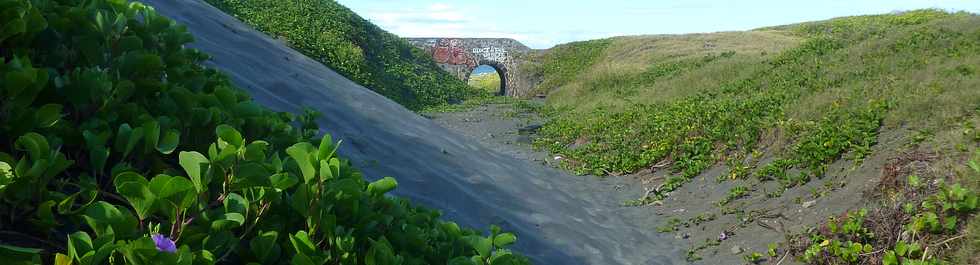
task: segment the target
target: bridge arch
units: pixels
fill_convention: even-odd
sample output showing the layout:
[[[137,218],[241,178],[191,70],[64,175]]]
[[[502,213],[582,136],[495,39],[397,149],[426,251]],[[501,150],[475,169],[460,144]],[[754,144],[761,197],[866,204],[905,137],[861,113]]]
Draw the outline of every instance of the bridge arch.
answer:
[[[465,82],[476,67],[484,64],[494,68],[500,76],[501,82],[500,95],[514,97],[525,97],[530,96],[534,82],[531,77],[525,76],[520,69],[528,63],[525,59],[533,50],[513,39],[497,38],[406,38],[408,42],[426,51],[441,68]]]
[[[469,78],[471,78],[478,67],[486,65],[494,69],[494,70],[500,79],[500,86],[497,88],[496,95],[500,96],[504,96],[508,95],[507,79],[507,75],[508,71],[506,67],[503,63],[495,61],[489,60],[478,61],[477,66],[476,66],[469,69],[464,82],[469,82]]]

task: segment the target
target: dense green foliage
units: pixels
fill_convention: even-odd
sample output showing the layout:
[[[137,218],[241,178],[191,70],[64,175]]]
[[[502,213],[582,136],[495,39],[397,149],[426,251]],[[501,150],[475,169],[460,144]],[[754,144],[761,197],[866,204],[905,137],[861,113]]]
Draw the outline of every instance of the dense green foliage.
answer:
[[[206,0],[213,5],[270,35],[285,40],[288,44],[311,58],[315,59],[352,80],[413,110],[460,101],[472,95],[474,91],[461,82],[440,69],[428,55],[398,37],[383,30],[332,0],[310,0],[290,1],[268,0]]]
[[[559,45],[530,60],[537,62],[537,64],[527,66],[524,70],[535,75],[540,75],[544,77],[542,81],[535,89],[539,91],[550,91],[567,83],[583,72],[594,64],[611,42],[609,39],[604,40],[596,40],[570,43]]]
[[[965,227],[965,220],[978,211],[978,193],[959,184],[946,185],[941,182],[925,181],[914,175],[908,175],[902,183],[900,194],[896,194],[900,203],[888,206],[871,216],[866,209],[831,218],[819,229],[802,236],[803,247],[798,254],[802,261],[811,264],[861,264],[908,265],[966,264],[942,259],[944,249],[941,245],[963,237],[956,234]],[[980,179],[980,151],[970,163],[971,170],[966,177],[970,179]],[[937,191],[932,195],[919,200],[914,197],[916,193],[927,193],[933,189]],[[889,222],[882,224],[882,218],[887,218]],[[869,223],[868,218],[878,218]],[[886,234],[875,234],[880,231]],[[896,227],[881,227],[893,225]]]
[[[339,144],[327,136],[313,141],[318,130],[312,110],[300,115],[272,112],[252,102],[246,93],[232,86],[225,75],[201,65],[209,56],[182,46],[194,40],[186,29],[143,5],[122,0],[0,0],[0,127],[0,259],[5,264],[276,264],[523,264],[527,260],[505,249],[517,239],[493,226],[488,237],[439,219],[439,213],[384,194],[398,185],[390,176],[370,183],[348,161],[336,155]]]
[[[977,110],[980,96],[975,90],[980,78],[971,70],[980,58],[980,18],[971,14],[924,10],[892,15],[854,17],[775,28],[783,34],[802,37],[804,41],[777,54],[750,55],[767,60],[757,63],[743,58],[736,52],[722,50],[706,55],[655,62],[642,72],[591,74],[580,93],[594,88],[594,95],[615,94],[621,105],[577,110],[574,105],[551,101],[553,119],[545,125],[536,144],[565,157],[563,165],[577,172],[602,175],[628,173],[658,164],[670,164],[674,174],[652,194],[630,204],[643,204],[659,200],[709,167],[721,162],[731,166],[731,177],[736,178],[752,175],[763,181],[776,180],[785,188],[796,186],[824,173],[828,164],[845,156],[858,161],[870,153],[882,124],[902,125],[907,124],[924,129],[954,125]],[[719,83],[694,83],[683,92],[660,97],[640,93],[649,87],[667,90],[655,84],[673,82],[679,79],[691,80],[689,75],[710,75],[709,71],[733,72],[732,78]],[[749,158],[761,151],[777,154],[774,159]],[[734,69],[721,71],[715,65]]]

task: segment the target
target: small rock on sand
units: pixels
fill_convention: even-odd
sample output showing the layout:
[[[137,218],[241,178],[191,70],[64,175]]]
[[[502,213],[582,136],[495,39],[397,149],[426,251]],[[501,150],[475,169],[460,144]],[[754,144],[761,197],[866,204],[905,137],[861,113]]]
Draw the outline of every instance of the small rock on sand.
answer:
[[[743,249],[740,247],[736,245],[731,248],[731,252],[734,256],[735,255],[739,254],[743,252]]]

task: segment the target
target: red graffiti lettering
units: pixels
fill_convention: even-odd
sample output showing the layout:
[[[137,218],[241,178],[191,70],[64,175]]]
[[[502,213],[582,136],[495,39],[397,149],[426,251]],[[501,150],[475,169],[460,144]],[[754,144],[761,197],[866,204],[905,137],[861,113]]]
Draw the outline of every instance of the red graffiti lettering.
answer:
[[[478,64],[475,59],[467,53],[459,39],[440,39],[437,43],[432,55],[434,60],[438,63],[442,63],[454,65],[465,65],[470,67],[474,67]]]

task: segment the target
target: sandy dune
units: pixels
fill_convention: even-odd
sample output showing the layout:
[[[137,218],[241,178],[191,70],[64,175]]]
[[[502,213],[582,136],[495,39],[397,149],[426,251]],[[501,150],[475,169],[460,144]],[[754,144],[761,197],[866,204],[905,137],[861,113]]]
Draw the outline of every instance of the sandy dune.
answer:
[[[187,25],[196,38],[192,46],[214,56],[210,64],[229,74],[237,85],[249,91],[259,103],[279,111],[297,112],[306,105],[326,114],[319,122],[324,130],[345,141],[340,153],[349,158],[371,178],[395,176],[401,184],[395,193],[418,203],[442,210],[447,218],[463,225],[482,228],[496,223],[518,234],[517,249],[528,255],[538,264],[678,264],[679,251],[687,246],[672,245],[668,238],[654,234],[652,227],[637,227],[623,217],[619,195],[612,195],[610,183],[592,178],[571,176],[558,171],[498,153],[470,139],[452,132],[351,81],[286,46],[281,42],[254,30],[200,0],[146,0],[161,13]]]

